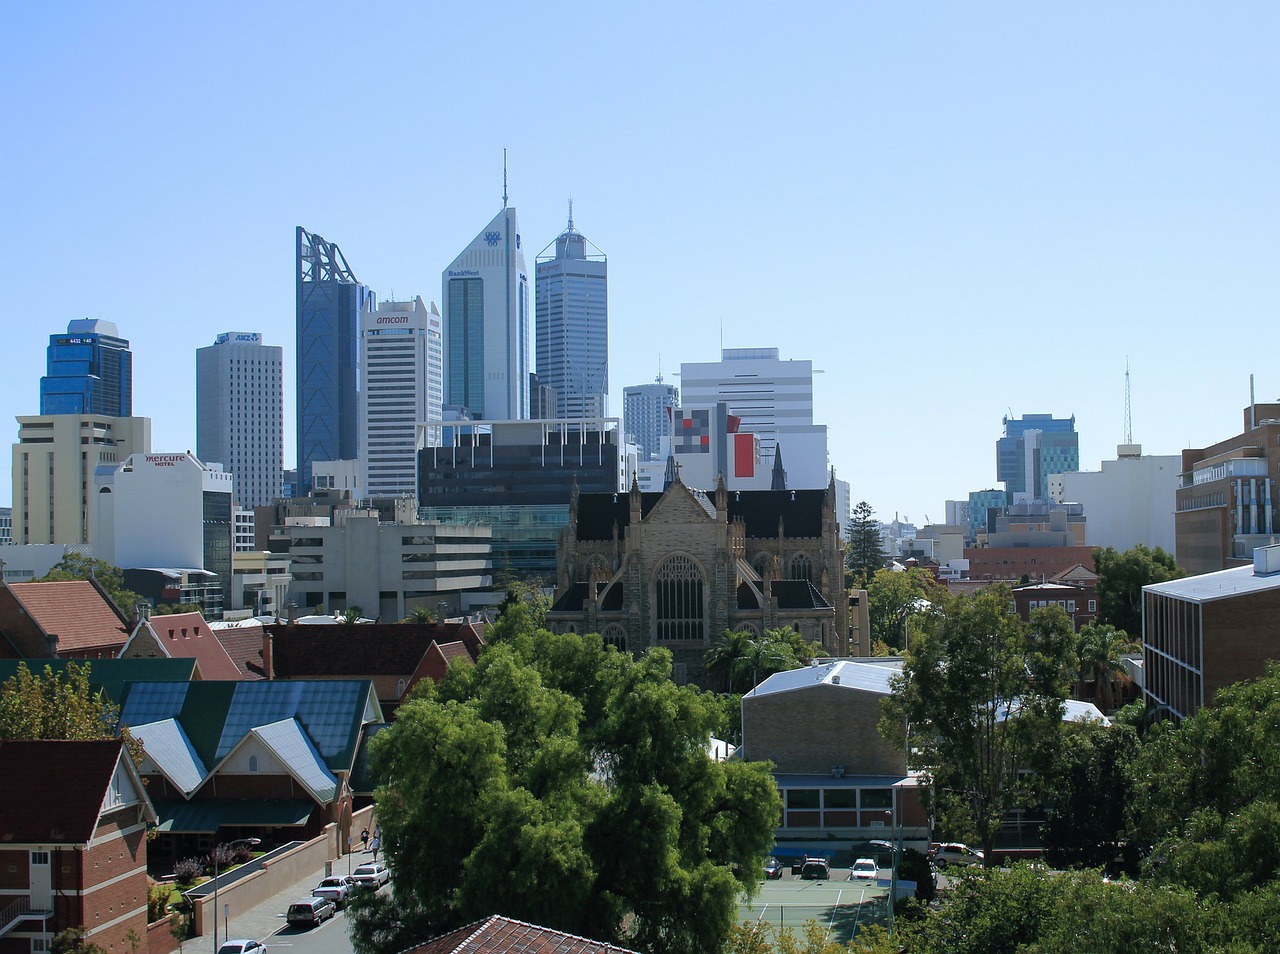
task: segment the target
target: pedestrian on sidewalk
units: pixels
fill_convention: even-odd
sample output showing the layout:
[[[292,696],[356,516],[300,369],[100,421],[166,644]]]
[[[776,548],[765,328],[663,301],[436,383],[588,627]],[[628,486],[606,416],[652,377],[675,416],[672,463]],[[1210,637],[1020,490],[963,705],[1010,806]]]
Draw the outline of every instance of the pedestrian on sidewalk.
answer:
[[[380,848],[380,837],[376,832],[371,844],[373,855],[373,860],[377,860],[378,852]]]
[[[362,846],[363,850],[367,852],[369,844],[369,831],[367,827],[362,828],[361,836]]]

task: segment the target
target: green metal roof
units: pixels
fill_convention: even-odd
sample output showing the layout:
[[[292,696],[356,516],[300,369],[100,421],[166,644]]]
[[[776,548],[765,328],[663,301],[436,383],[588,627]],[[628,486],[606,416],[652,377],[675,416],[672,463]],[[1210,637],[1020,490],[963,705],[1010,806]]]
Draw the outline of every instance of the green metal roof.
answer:
[[[187,802],[176,800],[160,800],[155,803],[159,831],[182,833],[215,833],[221,826],[297,826],[307,823],[315,804],[307,800],[242,799],[238,800],[202,800]]]
[[[12,659],[0,659],[0,684],[17,674],[19,663],[24,662],[34,676],[40,676],[47,665],[55,674],[64,674],[69,663],[88,667],[90,690],[96,693],[100,692],[113,703],[120,704],[127,684],[132,681],[189,683],[194,676],[196,660],[188,658],[158,658],[74,660],[70,659],[39,658],[22,660]]]

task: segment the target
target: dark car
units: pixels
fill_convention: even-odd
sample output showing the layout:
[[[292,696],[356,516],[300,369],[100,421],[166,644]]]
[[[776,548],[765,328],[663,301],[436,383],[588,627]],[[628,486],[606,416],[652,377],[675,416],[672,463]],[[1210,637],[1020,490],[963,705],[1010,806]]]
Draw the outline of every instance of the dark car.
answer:
[[[830,876],[830,866],[828,861],[824,859],[810,859],[805,862],[801,872],[801,878],[805,880],[828,880]]]
[[[781,879],[785,867],[777,858],[770,858],[765,867],[765,878],[769,880],[774,880]]]

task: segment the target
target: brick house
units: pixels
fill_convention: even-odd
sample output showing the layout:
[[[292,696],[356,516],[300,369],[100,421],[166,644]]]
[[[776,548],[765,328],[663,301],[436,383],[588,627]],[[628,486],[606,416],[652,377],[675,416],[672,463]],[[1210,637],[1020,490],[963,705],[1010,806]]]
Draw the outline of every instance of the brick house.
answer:
[[[0,954],[24,954],[48,949],[52,936],[68,928],[85,927],[86,939],[108,950],[129,950],[129,931],[145,939],[147,932],[147,829],[157,818],[130,755],[120,740],[96,741],[9,741],[0,744],[0,825]]]
[[[407,950],[401,954],[635,954],[627,949],[502,916],[495,915],[486,919],[472,923]]]
[[[598,632],[607,643],[637,655],[656,645],[671,650],[677,681],[702,682],[704,673],[703,656],[724,630],[762,631],[790,627],[835,655],[847,652],[848,609],[833,483],[824,490],[746,490],[729,492],[721,479],[711,495],[684,485],[677,475],[665,491],[642,493],[636,483],[627,494],[572,493],[569,522],[559,538],[556,598],[546,620],[553,631]]]

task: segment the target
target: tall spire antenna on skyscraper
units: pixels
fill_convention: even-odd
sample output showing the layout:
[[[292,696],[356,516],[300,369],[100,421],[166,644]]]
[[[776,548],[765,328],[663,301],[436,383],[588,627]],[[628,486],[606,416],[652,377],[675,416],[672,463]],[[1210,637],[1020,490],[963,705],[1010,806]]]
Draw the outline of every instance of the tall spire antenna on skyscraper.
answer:
[[[568,218],[567,231],[574,231],[573,218],[573,201],[570,195],[568,202]]]
[[[1124,425],[1124,442],[1127,444],[1133,444],[1132,433],[1130,382],[1129,363],[1126,357],[1125,386]]]
[[[507,151],[504,146],[503,155],[503,209],[507,209],[508,203],[507,174]]]

